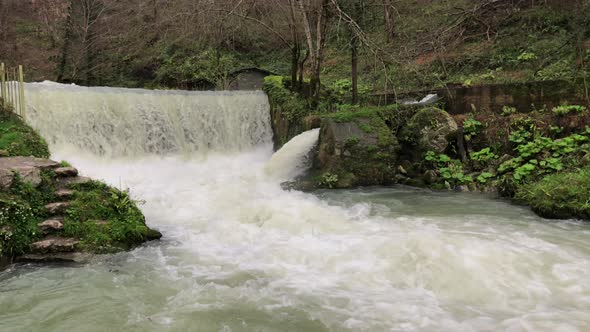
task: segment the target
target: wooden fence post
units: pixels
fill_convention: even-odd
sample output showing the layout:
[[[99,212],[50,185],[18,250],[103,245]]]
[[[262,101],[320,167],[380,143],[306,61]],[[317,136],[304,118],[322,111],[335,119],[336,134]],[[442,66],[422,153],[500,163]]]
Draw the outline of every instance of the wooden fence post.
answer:
[[[24,79],[23,66],[19,65],[18,71],[19,69],[19,99],[20,113],[23,120],[23,121],[26,120],[25,108],[25,104],[24,83]]]
[[[4,63],[0,63],[0,95],[2,98],[2,107],[6,106],[7,102],[6,97],[6,72]]]

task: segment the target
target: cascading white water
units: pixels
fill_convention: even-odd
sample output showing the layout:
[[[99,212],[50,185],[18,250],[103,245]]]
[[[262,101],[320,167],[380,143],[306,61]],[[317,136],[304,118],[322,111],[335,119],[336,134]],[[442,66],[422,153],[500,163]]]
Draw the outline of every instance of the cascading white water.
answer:
[[[78,268],[21,268],[0,274],[0,331],[330,331],[590,331],[590,227],[571,221],[548,223],[522,208],[483,196],[447,194],[401,188],[373,188],[308,194],[280,189],[280,182],[298,171],[296,154],[304,155],[314,140],[314,132],[304,134],[271,161],[269,121],[264,96],[259,93],[201,93],[159,92],[38,85],[27,87],[31,123],[50,139],[53,157],[70,161],[86,174],[129,189],[135,198],[146,201],[142,208],[150,225],[164,232],[164,240]],[[154,124],[164,123],[164,131]]]
[[[266,96],[261,92],[209,92],[157,91],[137,89],[91,88],[45,82],[26,85],[27,109],[30,124],[37,129],[54,149],[72,147],[82,151],[111,157],[134,156],[146,154],[203,154],[210,151],[245,151],[271,142],[272,136],[269,120],[269,110]]]
[[[280,180],[287,180],[295,178],[305,173],[305,172],[311,165],[312,161],[310,153],[313,148],[317,143],[320,129],[318,128],[303,133],[293,138],[274,154],[266,167],[266,170],[269,175]]]

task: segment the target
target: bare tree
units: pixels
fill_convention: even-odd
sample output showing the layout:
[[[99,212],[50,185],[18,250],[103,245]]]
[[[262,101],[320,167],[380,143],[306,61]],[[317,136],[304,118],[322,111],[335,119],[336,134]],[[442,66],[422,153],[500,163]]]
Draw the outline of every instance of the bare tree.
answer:
[[[311,92],[313,103],[317,105],[319,103],[321,82],[320,78],[323,53],[325,41],[325,34],[327,18],[327,10],[328,0],[309,1],[305,5],[303,0],[294,0],[298,3],[300,10],[300,14],[304,29],[311,62],[311,73],[310,78]]]

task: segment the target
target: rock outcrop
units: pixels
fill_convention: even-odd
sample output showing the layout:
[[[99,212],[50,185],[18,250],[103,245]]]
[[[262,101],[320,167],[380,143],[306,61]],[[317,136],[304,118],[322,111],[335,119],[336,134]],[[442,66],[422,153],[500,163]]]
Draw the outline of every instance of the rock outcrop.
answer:
[[[399,147],[397,140],[381,118],[375,116],[366,118],[358,118],[353,121],[345,122],[339,122],[328,117],[322,121],[318,151],[314,166],[320,185],[329,187],[342,188],[363,185],[372,185],[392,183],[394,179],[395,169],[394,165],[397,160],[397,151]]]

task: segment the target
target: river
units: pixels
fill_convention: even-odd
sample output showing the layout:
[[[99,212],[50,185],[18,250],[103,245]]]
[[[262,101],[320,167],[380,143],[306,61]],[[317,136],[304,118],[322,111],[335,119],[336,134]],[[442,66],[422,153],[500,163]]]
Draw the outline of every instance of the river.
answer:
[[[149,225],[163,232],[165,238],[125,253],[96,257],[91,263],[79,266],[14,266],[0,273],[0,331],[590,331],[590,226],[574,221],[547,221],[536,216],[526,208],[485,195],[445,193],[402,187],[322,191],[307,193],[280,189],[281,176],[269,171],[272,149],[268,106],[262,93],[182,94],[167,91],[154,95],[146,90],[95,89],[46,85],[28,86],[30,123],[47,137],[55,159],[69,161],[85,174],[129,190],[140,201]],[[297,165],[292,171],[300,171],[300,154],[289,152],[295,156],[292,164],[279,157],[280,168]],[[309,137],[300,141],[309,144]]]

